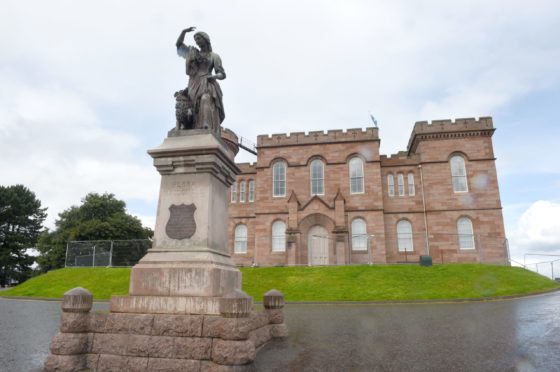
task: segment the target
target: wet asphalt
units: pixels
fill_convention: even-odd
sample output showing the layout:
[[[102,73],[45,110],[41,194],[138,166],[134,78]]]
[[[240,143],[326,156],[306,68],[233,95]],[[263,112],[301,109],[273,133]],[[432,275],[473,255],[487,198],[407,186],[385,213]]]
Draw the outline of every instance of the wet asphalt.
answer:
[[[257,371],[560,371],[560,291],[549,294],[503,301],[451,303],[397,304],[384,305],[374,304],[312,304],[302,305],[290,304],[285,307],[286,322],[290,330],[288,339],[271,341],[258,352],[255,366]],[[57,331],[60,314],[60,302],[0,299],[0,371],[39,371],[48,353],[49,342]],[[107,309],[107,303],[97,303],[94,309]]]

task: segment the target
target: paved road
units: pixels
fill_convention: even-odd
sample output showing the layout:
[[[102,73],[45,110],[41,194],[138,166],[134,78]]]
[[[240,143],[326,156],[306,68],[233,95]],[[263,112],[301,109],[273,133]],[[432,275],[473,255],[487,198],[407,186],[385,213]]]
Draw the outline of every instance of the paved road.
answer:
[[[513,300],[475,303],[369,305],[287,305],[286,310],[287,323],[290,329],[290,338],[271,342],[259,351],[255,365],[259,371],[490,371],[560,371],[560,292],[550,294]],[[50,340],[57,330],[60,303],[52,302],[0,300],[0,371],[21,371],[38,370],[46,357]],[[106,308],[107,304],[96,304],[97,309]]]

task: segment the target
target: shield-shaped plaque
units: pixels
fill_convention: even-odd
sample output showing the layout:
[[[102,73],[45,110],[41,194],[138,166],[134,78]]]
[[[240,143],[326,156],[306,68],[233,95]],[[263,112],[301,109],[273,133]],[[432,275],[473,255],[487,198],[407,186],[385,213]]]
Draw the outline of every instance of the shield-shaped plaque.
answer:
[[[192,237],[196,230],[196,225],[194,217],[194,213],[197,207],[193,203],[188,205],[183,204],[179,205],[171,205],[169,208],[170,212],[170,216],[166,226],[166,233],[170,238],[179,240]]]

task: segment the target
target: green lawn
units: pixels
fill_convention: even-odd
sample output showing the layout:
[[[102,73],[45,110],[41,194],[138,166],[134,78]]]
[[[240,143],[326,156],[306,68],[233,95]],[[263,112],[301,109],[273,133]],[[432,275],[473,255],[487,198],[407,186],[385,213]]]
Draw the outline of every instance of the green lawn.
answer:
[[[287,301],[376,301],[479,298],[536,293],[556,288],[560,288],[560,284],[522,268],[475,264],[451,264],[422,267],[415,265],[304,267],[242,268],[243,278],[243,289],[257,301],[261,300],[264,293],[273,287],[283,292]],[[130,269],[124,268],[80,268],[56,270],[32,279],[12,289],[0,292],[0,296],[24,296],[60,298],[66,290],[79,286],[86,288],[91,291],[96,299],[107,299],[114,294],[127,294]]]

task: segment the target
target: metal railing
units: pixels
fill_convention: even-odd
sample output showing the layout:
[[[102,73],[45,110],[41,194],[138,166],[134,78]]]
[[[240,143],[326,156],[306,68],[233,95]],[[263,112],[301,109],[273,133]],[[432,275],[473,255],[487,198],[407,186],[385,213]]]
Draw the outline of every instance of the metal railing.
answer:
[[[65,260],[65,267],[129,267],[134,265],[145,255],[147,251],[152,245],[152,241],[148,239],[139,239],[135,240],[108,240],[86,241],[71,241],[67,244]]]

